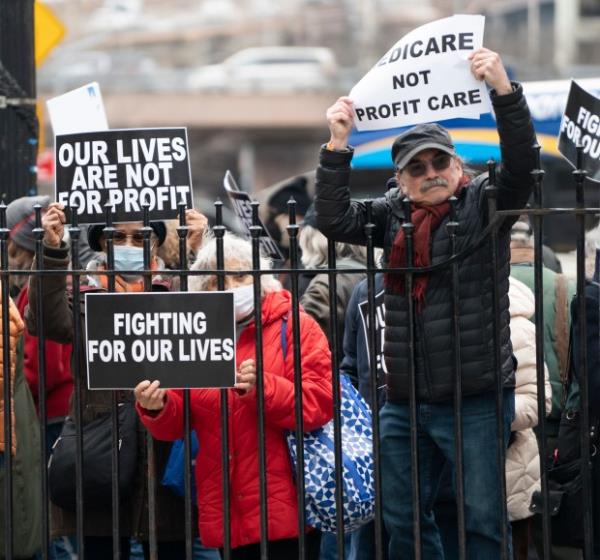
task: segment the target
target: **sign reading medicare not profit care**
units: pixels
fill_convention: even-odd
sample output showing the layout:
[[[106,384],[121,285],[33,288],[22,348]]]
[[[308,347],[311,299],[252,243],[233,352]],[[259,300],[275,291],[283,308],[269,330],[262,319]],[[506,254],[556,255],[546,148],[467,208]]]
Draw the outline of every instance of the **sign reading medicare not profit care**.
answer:
[[[572,81],[565,111],[561,122],[558,148],[562,155],[575,167],[577,166],[577,146],[582,146],[582,165],[587,172],[589,179],[600,182],[600,99],[589,93],[578,85],[575,81]]]
[[[482,47],[485,17],[478,15],[458,15],[432,22],[413,30],[394,45],[360,81],[349,94],[354,103],[355,115],[354,124],[359,131],[376,130],[415,125],[420,123],[440,121],[452,118],[478,118],[492,109],[485,84],[477,80],[471,72],[468,56],[473,50]]]
[[[56,201],[76,209],[81,223],[103,223],[105,219],[105,206],[110,205],[114,222],[139,221],[143,219],[144,206],[148,207],[151,221],[177,218],[179,204],[185,203],[188,208],[193,208],[193,200],[186,128],[161,128],[156,129],[126,129],[63,135],[57,135],[55,145],[56,181]]]
[[[185,388],[230,387],[235,384],[235,324],[233,294],[229,292],[172,292],[168,293],[90,293],[85,295],[88,387],[92,389],[133,389],[142,380],[159,380],[163,388]]]

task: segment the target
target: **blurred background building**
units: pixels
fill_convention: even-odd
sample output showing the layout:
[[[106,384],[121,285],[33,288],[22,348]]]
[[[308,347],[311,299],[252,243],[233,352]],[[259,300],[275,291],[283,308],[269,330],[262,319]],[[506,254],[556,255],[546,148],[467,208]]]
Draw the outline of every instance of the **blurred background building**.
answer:
[[[346,94],[383,53],[407,32],[424,23],[456,13],[478,13],[486,15],[485,45],[501,53],[512,75],[520,81],[577,77],[600,77],[600,0],[284,0],[83,0],[45,0],[68,30],[65,39],[38,71],[38,97],[49,98],[94,80],[101,85],[110,127],[188,126],[195,193],[210,200],[220,195],[224,170],[231,169],[245,190],[256,192],[291,175],[315,168],[318,146],[328,139],[324,111],[340,94]],[[47,146],[53,145],[49,125],[45,130]],[[367,184],[358,188],[368,192]]]

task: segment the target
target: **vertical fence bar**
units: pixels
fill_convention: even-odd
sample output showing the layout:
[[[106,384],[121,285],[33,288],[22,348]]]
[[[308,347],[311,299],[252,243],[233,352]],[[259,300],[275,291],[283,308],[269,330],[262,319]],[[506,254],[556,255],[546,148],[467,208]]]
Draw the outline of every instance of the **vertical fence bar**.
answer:
[[[294,343],[294,376],[296,453],[297,457],[295,477],[296,481],[298,512],[298,527],[299,549],[298,560],[306,559],[306,541],[305,537],[306,529],[305,514],[304,441],[302,383],[301,352],[300,344]],[[299,228],[296,222],[296,203],[293,198],[288,201],[288,212],[289,224],[287,228],[290,252],[292,308],[292,333],[300,333],[298,272],[299,266],[298,251],[298,232]]]
[[[540,456],[540,468],[542,503],[542,532],[543,556],[544,560],[550,559],[551,549],[551,535],[547,470],[546,460],[547,452],[546,427],[544,335],[544,304],[543,297],[544,293],[543,276],[543,216],[536,213],[533,217],[534,249],[534,277],[535,299],[536,351],[537,402],[538,408],[538,440]],[[538,210],[543,207],[542,184],[544,172],[541,168],[540,145],[535,144],[534,148],[536,152],[536,168],[532,172],[534,183],[534,204]]]
[[[497,274],[499,265],[498,248],[498,234],[497,227],[493,227],[490,238],[492,261],[492,269],[494,277],[492,284],[493,308],[493,336],[494,346],[493,361],[496,374],[496,420],[497,436],[496,440],[497,456],[497,464],[499,471],[499,479],[501,490],[500,505],[502,545],[501,556],[502,560],[509,560],[509,551],[507,515],[505,467],[504,427],[503,416],[503,381],[501,369],[500,342],[499,293],[498,287]],[[494,161],[488,161],[488,169],[489,183],[485,189],[488,205],[488,219],[490,224],[495,217],[497,206],[496,165]]]
[[[74,382],[74,417],[76,429],[76,461],[75,465],[76,473],[76,534],[78,546],[78,560],[85,560],[84,531],[83,532],[84,514],[83,479],[83,444],[82,421],[82,388],[81,378],[82,372],[81,353],[78,346],[73,345],[73,355],[71,363]],[[81,333],[81,276],[75,272],[80,270],[79,241],[81,230],[78,224],[77,207],[70,207],[70,221],[71,225],[68,230],[71,241],[72,275],[72,316],[74,333]]]
[[[44,459],[42,464],[45,466],[48,460],[47,453],[47,420],[46,397],[46,378],[47,372],[46,368],[45,339],[45,334],[38,337],[37,345],[38,353],[38,396],[40,435],[40,443],[41,455]],[[43,558],[48,558],[49,552],[49,514],[48,491],[48,477],[46,468],[42,468],[41,477],[42,503],[42,554]],[[40,262],[43,258],[43,238],[44,232],[41,226],[41,205],[38,204],[34,206],[36,224],[36,228],[42,231],[37,233],[40,239],[40,244],[42,255]],[[42,298],[38,298],[38,311],[42,306]]]
[[[454,346],[453,350],[454,366],[454,420],[455,442],[455,474],[457,521],[458,553],[461,560],[466,558],[465,508],[464,499],[463,433],[462,420],[462,377],[460,331],[460,289],[458,261],[453,261],[451,271],[451,280],[453,299],[452,303],[453,311],[453,334]],[[449,198],[450,208],[450,220],[446,226],[450,239],[450,245],[451,257],[457,254],[457,236],[459,224],[457,220],[457,213],[456,208],[457,198],[453,196]]]
[[[264,380],[263,361],[262,310],[261,285],[260,264],[260,236],[263,228],[259,225],[258,212],[259,202],[252,201],[252,225],[250,229],[252,240],[253,277],[255,320],[256,366],[257,380],[256,384],[258,405],[257,409],[259,458],[260,506],[260,554],[261,560],[268,560],[268,516],[265,437],[264,402]]]
[[[190,399],[190,389],[183,389],[184,418],[184,480],[185,502],[184,506],[185,540],[186,560],[192,560],[193,556],[193,531],[192,524],[193,520],[192,509],[192,477],[194,474],[191,467],[192,461],[191,438]],[[178,204],[178,212],[179,224],[177,228],[179,247],[179,267],[181,271],[179,276],[180,286],[180,291],[184,292],[188,292],[188,275],[186,272],[188,268],[187,249],[187,243],[188,227],[186,223],[186,205],[185,202]]]
[[[374,256],[374,233],[375,225],[372,221],[372,200],[365,200],[366,218],[365,230],[367,254],[368,332],[368,337],[370,381],[371,386],[373,447],[374,467],[375,509],[374,529],[375,533],[375,560],[383,560],[384,554],[382,508],[381,483],[380,425],[379,420],[379,383],[376,356],[380,353],[377,347],[376,328],[375,276],[377,272]]]
[[[330,337],[331,349],[332,377],[333,407],[335,476],[336,529],[337,551],[339,558],[345,558],[344,526],[343,515],[343,474],[341,416],[341,399],[338,351],[339,346],[337,318],[337,294],[336,253],[335,241],[328,239],[328,284]]]
[[[4,509],[5,521],[4,525],[5,537],[5,558],[13,558],[13,491],[12,429],[11,418],[12,408],[11,403],[10,332],[9,309],[8,239],[9,233],[6,220],[6,207],[3,201],[0,206],[0,256],[2,276],[1,278],[2,300],[1,304],[2,318],[3,370],[4,430],[4,458],[5,484]],[[44,515],[43,525],[46,545],[45,552],[47,557],[48,528],[47,521],[47,515]],[[41,241],[36,241],[37,253],[41,254]],[[42,480],[42,494],[44,495],[45,486]],[[43,448],[43,456],[45,456],[45,449]]]
[[[150,432],[146,430],[145,434],[146,438],[147,466],[149,536],[149,548],[150,560],[158,560],[157,536],[156,531],[157,526],[156,517],[157,490],[156,473],[156,465],[155,444]],[[151,237],[153,230],[150,225],[149,216],[149,208],[147,204],[142,205],[143,211],[143,226],[141,230],[143,237],[143,247],[144,291],[148,292],[152,291],[151,253]]]
[[[118,408],[119,400],[117,391],[112,391],[111,411],[112,427],[112,452],[111,457],[112,479],[112,526],[113,548],[113,560],[120,560],[120,503],[119,480],[120,475],[119,460],[119,412]],[[105,218],[106,226],[103,230],[103,234],[106,241],[107,259],[107,271],[114,271],[114,230],[112,219],[112,206],[107,204],[105,208]],[[108,274],[108,292],[115,292],[115,278],[114,274]]]
[[[580,366],[579,370],[580,404],[580,440],[581,458],[583,525],[584,533],[584,560],[593,560],[593,518],[590,443],[589,386],[589,375],[587,357],[587,327],[586,323],[587,315],[585,296],[585,215],[581,213],[576,215],[577,282],[579,329],[579,346],[572,351],[578,352]],[[584,185],[586,172],[583,168],[583,147],[577,146],[577,169],[573,171],[576,188],[576,208],[581,209],[585,208]]]
[[[41,455],[44,459],[41,464],[45,466],[48,459],[46,455],[46,349],[46,335],[44,327],[44,309],[42,293],[43,276],[38,283],[37,306],[36,312],[38,317],[38,342],[37,346],[38,354],[38,385],[40,425],[40,445]],[[44,560],[48,560],[50,545],[50,509],[48,499],[48,470],[42,467],[42,478],[41,482],[42,496],[42,553]],[[42,227],[42,206],[37,203],[34,207],[35,213],[35,226],[33,233],[35,240],[35,258],[39,270],[43,270],[44,254],[44,231]]]
[[[414,277],[413,272],[406,272],[405,277],[405,291],[408,311],[409,359],[409,398],[411,465],[412,502],[413,522],[413,536],[414,546],[413,559],[421,560],[422,556],[421,537],[421,511],[419,477],[419,460],[418,445],[417,404],[415,338],[415,325],[416,321],[415,308],[415,303],[413,295],[413,283]],[[414,226],[411,220],[411,204],[409,199],[404,197],[403,202],[405,220],[402,226],[405,234],[407,261],[406,266],[411,269],[414,265],[413,240]]]
[[[221,452],[222,474],[223,512],[223,534],[224,538],[223,551],[223,560],[231,560],[231,541],[230,518],[230,493],[229,472],[230,468],[229,455],[229,430],[228,389],[221,389],[221,399],[220,403],[221,411],[221,435],[222,439]],[[223,238],[226,229],[223,225],[222,212],[222,202],[218,199],[215,203],[216,221],[213,231],[216,239],[217,259],[217,286],[220,291],[224,290],[225,286],[225,275],[224,271],[225,267]]]

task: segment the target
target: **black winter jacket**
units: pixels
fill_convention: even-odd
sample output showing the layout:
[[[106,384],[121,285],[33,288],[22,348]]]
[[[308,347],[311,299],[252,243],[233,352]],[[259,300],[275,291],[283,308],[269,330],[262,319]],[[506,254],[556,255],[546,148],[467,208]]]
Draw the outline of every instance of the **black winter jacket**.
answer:
[[[493,284],[495,280],[490,242],[486,242],[479,249],[471,251],[459,264],[459,297],[460,353],[463,394],[467,396],[492,391],[496,385],[494,358]],[[422,311],[415,313],[415,366],[418,400],[428,402],[452,400],[454,371],[452,314],[451,267],[430,273]],[[525,206],[533,185],[531,172],[536,166],[534,146],[536,140],[529,111],[520,85],[514,83],[514,92],[499,97],[492,92],[492,101],[497,120],[502,160],[497,173],[497,210],[517,209]],[[330,239],[365,245],[366,206],[362,201],[351,200],[348,185],[353,151],[332,151],[322,148],[316,183],[317,194],[315,202],[318,228]],[[408,308],[406,295],[385,293],[386,323],[384,352],[386,357],[388,399],[392,402],[408,401],[409,349]],[[508,291],[510,227],[517,217],[505,218],[500,228],[497,279],[499,292],[500,330],[500,364],[504,387],[514,386],[514,362],[510,340]],[[457,247],[459,252],[475,245],[488,223],[485,189],[489,180],[485,174],[474,179],[459,193],[457,207],[458,222]],[[374,239],[377,246],[384,248],[386,263],[396,234],[403,221],[402,193],[394,187],[383,197],[375,199],[372,206],[372,220],[375,225]],[[446,217],[432,234],[431,247],[431,261],[433,265],[445,261],[451,254]]]

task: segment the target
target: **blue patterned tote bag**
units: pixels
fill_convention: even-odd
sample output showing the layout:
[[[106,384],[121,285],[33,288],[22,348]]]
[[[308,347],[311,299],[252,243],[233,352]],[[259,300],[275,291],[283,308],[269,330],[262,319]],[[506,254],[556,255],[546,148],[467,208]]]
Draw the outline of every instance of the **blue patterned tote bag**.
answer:
[[[349,532],[374,519],[375,501],[372,423],[370,407],[345,375],[341,375],[341,412],[343,513],[344,531]],[[332,420],[321,428],[304,434],[305,514],[307,523],[315,528],[328,532],[337,532],[335,488],[334,425]],[[287,432],[287,442],[295,472],[297,460],[295,431]],[[285,321],[283,321],[282,332],[282,347],[285,355],[287,348],[285,337]]]

